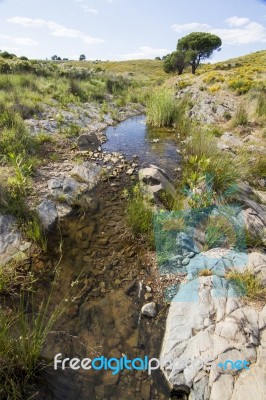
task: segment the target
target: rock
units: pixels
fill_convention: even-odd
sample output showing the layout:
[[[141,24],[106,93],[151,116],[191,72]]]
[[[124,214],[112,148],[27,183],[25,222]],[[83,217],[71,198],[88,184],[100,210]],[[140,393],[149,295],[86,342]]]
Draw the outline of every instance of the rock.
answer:
[[[69,216],[73,213],[73,210],[71,206],[67,204],[64,203],[60,203],[56,205],[56,207],[58,214],[59,219],[61,219],[65,218]]]
[[[80,165],[77,165],[72,169],[71,174],[74,177],[76,177],[83,182],[84,182],[88,183],[88,189],[90,190],[94,188],[97,184],[99,182],[101,171],[101,167],[100,167],[87,161]]]
[[[232,133],[230,132],[226,132],[220,137],[220,141],[224,143],[228,146],[233,147],[238,147],[238,148],[243,146],[243,142],[236,136]]]
[[[170,179],[162,169],[156,166],[152,165],[150,167],[139,170],[139,179],[142,187],[144,191],[153,197],[160,201],[160,193],[163,191],[167,191],[175,195],[175,189]]]
[[[55,225],[58,219],[58,215],[55,203],[49,199],[45,199],[37,206],[36,211],[40,219],[41,223],[46,230],[51,230]]]
[[[191,399],[231,399],[234,381],[231,377],[231,370],[222,370],[217,364],[230,358],[234,360],[241,359],[252,363],[256,362],[257,355],[256,348],[259,338],[259,314],[257,310],[243,303],[241,297],[238,297],[231,283],[226,279],[216,276],[201,277],[186,284],[182,284],[178,292],[171,302],[167,319],[165,333],[160,357],[162,370],[170,386],[184,384],[191,388]],[[210,373],[206,374],[204,369],[206,365],[211,365]],[[211,398],[208,393],[202,394],[204,388],[211,390]],[[245,373],[241,371],[240,376]]]
[[[190,259],[188,258],[184,258],[181,263],[182,263],[183,266],[185,266],[189,264],[190,263]]]
[[[246,227],[249,232],[252,236],[259,236],[266,244],[266,227],[265,223],[263,219],[263,215],[260,214],[262,213],[258,213],[253,209],[249,208],[247,209],[242,211],[241,213],[241,217],[243,217]]]
[[[186,250],[189,253],[199,253],[199,249],[197,247],[193,238],[186,233],[184,232],[179,232],[178,234],[177,232],[176,240],[178,252],[183,252],[183,254]]]
[[[212,387],[210,400],[231,400],[234,386],[234,379],[231,375],[227,375],[223,374],[224,375],[220,375],[218,379],[214,382]]]
[[[82,134],[78,139],[78,147],[82,150],[86,151],[87,150],[98,150],[98,149],[101,145],[101,143],[98,138],[96,134],[93,132],[92,132],[88,134]]]
[[[134,173],[134,169],[133,168],[129,168],[126,172],[126,174],[131,175]]]
[[[156,308],[156,304],[153,302],[151,302],[144,305],[141,310],[141,314],[144,316],[150,317],[151,318],[156,316],[157,312]]]
[[[243,371],[240,375],[235,384],[234,389],[232,396],[229,400],[240,400],[259,399],[264,400],[266,392],[266,371],[265,364],[262,368],[258,366],[253,366],[248,370]]]
[[[22,257],[23,252],[30,247],[30,243],[23,243],[21,236],[17,229],[16,225],[16,221],[14,217],[9,215],[0,215],[0,266],[4,265],[17,255],[17,257]]]
[[[222,151],[228,151],[230,150],[230,146],[218,140],[217,143],[217,148]]]
[[[248,255],[248,262],[246,268],[248,270],[252,272],[257,276],[258,276],[264,286],[266,286],[266,254],[264,254],[257,252],[253,252]]]

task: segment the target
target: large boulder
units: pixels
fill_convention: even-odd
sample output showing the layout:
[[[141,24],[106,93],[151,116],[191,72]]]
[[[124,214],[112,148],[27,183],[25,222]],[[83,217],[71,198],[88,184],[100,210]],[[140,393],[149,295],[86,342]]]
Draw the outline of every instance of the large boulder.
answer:
[[[186,284],[182,284],[178,292],[171,303],[167,319],[165,333],[160,357],[162,370],[168,382],[170,387],[184,385],[191,387],[191,393],[189,399],[214,400],[231,399],[233,393],[239,391],[237,378],[239,378],[239,388],[243,382],[242,377],[247,372],[222,368],[222,364],[229,359],[233,361],[244,360],[252,364],[258,362],[257,347],[260,343],[260,330],[265,328],[266,321],[265,314],[243,303],[241,297],[238,296],[232,283],[223,278],[215,276],[201,277]],[[266,378],[265,371],[261,370],[253,384],[257,387],[256,393],[263,394]],[[236,400],[240,399],[240,397],[232,397]],[[251,373],[250,380],[255,375]],[[247,400],[251,397],[243,397]],[[259,399],[264,397],[253,397]]]
[[[90,132],[92,133],[84,134],[80,135],[78,139],[78,146],[80,149],[81,150],[87,151],[88,150],[97,150],[101,145],[101,143],[97,136],[94,132]]]

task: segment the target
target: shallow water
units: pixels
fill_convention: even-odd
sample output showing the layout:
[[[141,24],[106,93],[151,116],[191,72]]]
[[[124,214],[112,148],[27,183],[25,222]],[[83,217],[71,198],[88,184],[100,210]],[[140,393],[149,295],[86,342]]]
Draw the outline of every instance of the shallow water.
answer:
[[[146,117],[143,115],[139,115],[128,119],[120,123],[116,126],[111,126],[106,129],[107,142],[103,146],[104,150],[110,152],[114,152],[118,151],[123,153],[129,160],[134,155],[138,155],[139,165],[144,166],[151,163],[159,166],[167,171],[171,175],[173,175],[173,171],[179,162],[180,158],[176,150],[177,146],[177,142],[176,133],[171,129],[151,129],[146,124]]]

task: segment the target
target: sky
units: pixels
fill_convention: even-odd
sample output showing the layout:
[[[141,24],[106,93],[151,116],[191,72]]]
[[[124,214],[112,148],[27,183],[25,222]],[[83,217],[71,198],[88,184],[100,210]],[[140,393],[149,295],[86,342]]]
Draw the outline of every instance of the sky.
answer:
[[[0,50],[12,52],[20,56],[24,55],[30,58],[45,59],[54,55],[71,59],[78,59],[80,54],[85,54],[88,59],[113,60],[146,59],[165,55],[175,50],[178,39],[194,31],[211,32],[221,37],[223,43],[221,51],[214,54],[211,61],[221,61],[229,58],[236,57],[266,48],[266,0],[113,0],[0,0]]]

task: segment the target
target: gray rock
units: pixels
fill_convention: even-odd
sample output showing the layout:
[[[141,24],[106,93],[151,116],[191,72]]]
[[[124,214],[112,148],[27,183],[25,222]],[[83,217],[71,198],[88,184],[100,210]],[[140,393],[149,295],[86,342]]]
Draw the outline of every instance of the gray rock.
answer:
[[[17,229],[16,225],[16,221],[14,217],[9,215],[0,215],[0,266],[3,266],[13,258],[16,258],[17,255],[21,255],[21,253],[29,248],[30,243],[23,242],[20,234]]]
[[[101,143],[97,136],[94,132],[93,132],[86,134],[82,134],[78,139],[78,147],[82,150],[86,151],[87,150],[97,150],[100,145],[101,147]]]
[[[245,359],[251,363],[255,363],[257,358],[256,347],[259,337],[259,312],[250,306],[243,305],[241,297],[237,297],[237,294],[229,281],[216,275],[207,277],[201,277],[186,284],[181,284],[179,291],[172,301],[169,310],[160,358],[162,371],[170,385],[183,384],[190,386],[192,390],[191,398],[209,400],[210,396],[207,388],[210,388],[212,400],[225,399],[231,399],[234,381],[231,376],[231,370],[222,370],[217,364],[229,358]],[[211,365],[209,373],[204,372],[206,365]],[[207,390],[203,396],[203,387]],[[195,385],[202,380],[201,384]]]
[[[45,199],[37,206],[36,211],[44,228],[47,230],[51,230],[55,225],[57,221],[58,217],[58,215],[56,207],[54,202],[48,199]]]
[[[193,238],[186,233],[184,232],[179,232],[176,237],[176,241],[178,249],[184,253],[185,251],[191,253],[199,253],[199,249],[197,247]]]
[[[236,136],[232,133],[230,132],[226,132],[220,137],[220,141],[224,143],[228,146],[233,147],[238,147],[238,148],[243,146],[243,142]]]
[[[150,167],[139,170],[139,179],[142,187],[144,191],[155,199],[160,201],[160,193],[163,191],[168,191],[174,195],[175,189],[170,179],[162,169],[156,166],[152,165]]]
[[[72,176],[76,177],[82,181],[82,182],[86,182],[88,185],[88,189],[90,190],[94,188],[98,183],[100,178],[101,171],[101,167],[97,165],[91,163],[87,161],[80,165],[76,165],[71,172]]]
[[[262,214],[257,212],[253,209],[249,208],[245,210],[244,209],[241,213],[242,218],[243,217],[245,224],[250,234],[254,236],[259,236],[266,244],[266,230],[265,219],[264,219]]]
[[[144,305],[141,310],[141,314],[144,316],[150,317],[151,318],[156,316],[157,312],[156,308],[156,304],[153,302],[151,302]]]
[[[231,400],[234,386],[234,378],[230,375],[226,375],[224,374],[219,376],[219,377],[213,384],[211,392],[210,400]]]
[[[253,252],[249,254],[248,255],[248,260],[247,264],[246,269],[252,272],[257,276],[258,276],[264,286],[266,286],[266,254],[261,253],[257,252]]]

